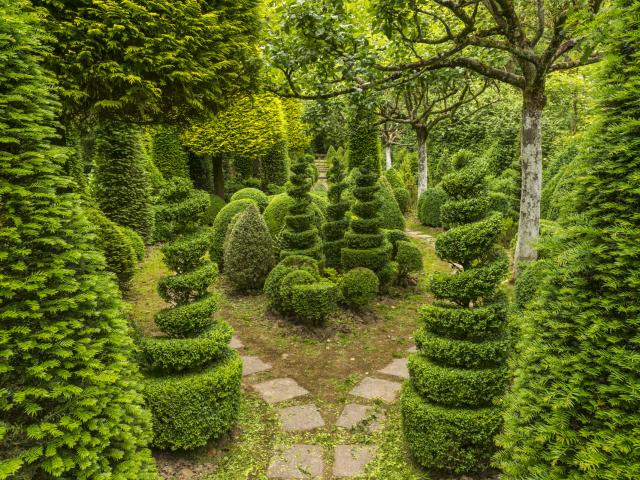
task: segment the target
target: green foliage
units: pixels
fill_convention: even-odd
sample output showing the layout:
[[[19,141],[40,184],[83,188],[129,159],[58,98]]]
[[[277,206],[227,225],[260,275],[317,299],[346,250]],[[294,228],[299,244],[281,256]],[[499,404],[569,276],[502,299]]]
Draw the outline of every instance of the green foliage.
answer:
[[[405,184],[399,171],[394,168],[384,171],[384,175],[387,179],[389,183],[394,190],[398,188],[405,188]]]
[[[241,393],[242,361],[237,353],[227,349],[226,354],[208,368],[179,375],[164,376],[160,375],[147,377],[145,384],[145,395],[148,407],[153,415],[154,445],[158,448],[176,450],[187,450],[205,446],[210,439],[217,438],[229,430],[237,418]]]
[[[349,219],[346,215],[350,208],[350,204],[347,199],[343,199],[343,194],[348,186],[346,179],[345,165],[342,159],[336,154],[335,150],[330,149],[327,155],[327,161],[330,162],[330,167],[327,172],[327,179],[329,184],[328,197],[330,203],[327,209],[327,222],[322,225],[322,229],[324,236],[324,241],[323,245],[325,260],[325,265],[330,268],[338,269],[341,265],[341,250],[345,245],[344,236],[349,226]]]
[[[203,220],[206,225],[212,226],[219,212],[223,209],[226,204],[223,198],[216,195],[210,195],[210,203],[209,207],[206,212],[205,216]]]
[[[287,141],[289,150],[293,152],[304,152],[308,150],[310,146],[311,138],[307,133],[308,127],[303,119],[303,102],[297,99],[282,99],[282,106],[286,121]]]
[[[103,270],[105,261],[95,247],[90,221],[82,211],[80,198],[72,193],[74,181],[62,174],[66,158],[64,150],[51,145],[61,143],[56,136],[58,104],[52,93],[56,88],[54,79],[38,65],[50,54],[43,48],[50,40],[43,36],[39,16],[32,13],[30,4],[21,0],[0,0],[0,171],[0,285],[0,405],[0,478],[31,479],[64,478],[82,480],[109,478],[128,480],[151,480],[157,478],[152,458],[146,446],[150,439],[151,420],[144,408],[139,372],[130,360],[133,350],[130,332],[116,283]]]
[[[208,249],[209,243],[209,236],[208,232],[204,231],[195,235],[179,238],[169,243],[164,244],[161,249],[164,261],[167,266],[178,273],[184,273],[195,269],[201,266],[205,263],[202,258]]]
[[[140,234],[147,243],[151,240],[153,229],[153,217],[150,184],[145,169],[144,151],[142,147],[142,132],[138,127],[117,122],[104,121],[98,130],[96,142],[96,159],[94,195],[100,208],[108,218],[117,223],[131,228]]]
[[[263,290],[269,300],[270,306],[277,311],[283,311],[285,303],[281,294],[281,288],[283,280],[287,275],[293,271],[300,270],[306,270],[314,276],[314,279],[320,279],[318,264],[316,260],[309,257],[297,255],[293,255],[285,258],[273,268],[267,277]]]
[[[341,278],[339,284],[343,302],[350,307],[358,309],[363,309],[370,305],[372,301],[378,293],[379,289],[379,283],[378,276],[370,269],[361,267],[357,267],[345,273]]]
[[[617,0],[607,24],[611,38],[597,86],[600,114],[581,153],[587,168],[572,192],[573,204],[569,210],[580,215],[574,225],[567,216],[562,219],[568,229],[559,240],[563,248],[557,257],[549,259],[548,275],[539,287],[537,297],[520,320],[522,327],[512,389],[506,399],[505,426],[498,444],[504,449],[497,458],[507,480],[526,478],[605,480],[638,478],[640,474],[640,452],[635,446],[640,423],[638,332],[640,325],[640,290],[637,283],[640,266],[640,230],[638,176],[640,169],[640,134],[638,92],[640,84],[640,37],[639,33],[640,3],[628,0]]]
[[[366,169],[373,172],[380,172],[380,142],[375,111],[364,101],[360,99],[355,106],[349,121],[348,130],[348,169],[351,170],[357,167]]]
[[[536,292],[541,285],[545,277],[548,273],[549,263],[543,260],[532,261],[525,263],[519,266],[518,273],[515,284],[514,293],[514,307],[522,311],[527,305],[536,298]]]
[[[155,217],[155,226],[154,239],[163,241],[175,239],[177,235],[193,233],[199,230],[206,222],[207,213],[210,207],[209,195],[204,191],[193,188],[190,180],[184,178],[174,177],[160,192],[159,204],[156,208]]]
[[[127,227],[120,227],[125,235],[128,242],[135,252],[136,258],[138,261],[142,261],[144,258],[146,253],[146,249],[144,241],[138,233],[131,229]]]
[[[403,389],[401,402],[406,438],[417,460],[429,470],[443,470],[458,473],[487,470],[494,451],[493,437],[501,428],[501,410],[496,404],[508,382],[506,359],[510,344],[507,333],[504,299],[497,290],[508,269],[508,259],[503,250],[495,245],[501,231],[501,218],[499,214],[488,215],[488,203],[477,200],[487,195],[485,162],[468,161],[462,168],[445,176],[441,183],[449,199],[442,207],[449,212],[448,221],[453,227],[436,239],[436,251],[439,257],[455,266],[457,272],[433,274],[430,289],[438,301],[422,309],[421,316],[424,326],[416,335],[417,353],[409,358],[410,381]],[[464,208],[455,209],[464,202],[474,202],[484,208],[475,210],[472,220]],[[407,245],[398,241],[398,258]]]
[[[180,138],[180,132],[176,127],[168,126],[160,126],[155,128],[152,135],[151,149],[153,162],[161,172],[164,178],[168,180],[174,177],[189,178],[188,157],[187,153],[182,144]]]
[[[406,213],[409,211],[411,200],[411,195],[408,189],[403,187],[393,188],[393,193],[397,203],[402,213]]]
[[[249,205],[244,211],[236,216],[228,229],[224,253],[224,263],[226,270],[226,278],[236,290],[245,291],[262,289],[267,276],[275,264],[272,242],[268,229],[256,205]]]
[[[294,201],[290,196],[285,193],[281,193],[272,197],[267,207],[264,212],[263,216],[273,239],[276,240],[285,225],[285,218],[288,212],[289,208],[293,205]],[[325,200],[317,194],[310,193],[312,201],[311,207],[314,214],[314,220],[313,222],[316,227],[320,231],[325,220],[325,213],[326,209]]]
[[[220,300],[218,295],[213,294],[209,294],[200,298],[198,302],[187,303],[183,305],[176,306],[161,310],[155,316],[155,323],[161,331],[170,337],[177,338],[192,337],[203,333],[206,329],[212,325],[214,321],[212,315],[218,310]]]
[[[337,309],[337,304],[339,293],[338,287],[334,283],[324,280],[308,284],[299,284],[294,286],[291,290],[291,301],[292,311],[295,317],[300,321],[305,324],[313,326],[321,326],[329,315]]]
[[[318,229],[314,225],[314,210],[312,206],[312,197],[309,192],[312,185],[309,165],[312,158],[301,154],[292,168],[292,177],[287,187],[287,195],[293,199],[293,203],[291,204],[285,217],[284,227],[280,234],[282,243],[282,249],[279,257],[284,258],[291,255],[305,255],[319,260],[323,258],[322,243]]]
[[[378,214],[381,219],[381,228],[404,230],[405,226],[405,220],[401,210],[399,204],[396,200],[394,192],[385,176],[381,176],[379,180],[380,186],[379,197],[381,201],[381,204],[378,211]]]
[[[447,194],[439,187],[434,188],[429,188],[420,196],[418,204],[418,217],[421,223],[424,225],[432,227],[442,227],[441,214],[441,208],[448,198]]]
[[[252,200],[256,203],[260,210],[260,212],[263,212],[269,203],[269,199],[265,193],[258,189],[254,188],[244,188],[237,191],[232,195],[231,200],[232,201],[243,199],[247,199]]]
[[[284,186],[288,180],[289,174],[289,160],[287,150],[287,145],[285,141],[280,141],[272,146],[261,158],[262,182],[263,187],[271,186]]]
[[[209,255],[211,260],[218,263],[220,268],[223,269],[224,243],[229,225],[234,217],[238,214],[242,212],[251,205],[256,203],[252,200],[246,199],[242,199],[231,202],[224,207],[217,215],[212,228]]]
[[[393,249],[392,252],[392,258],[395,258],[397,254],[397,245],[399,241],[409,241],[408,235],[402,230],[385,230],[384,233],[385,237],[389,243],[391,243]]]
[[[84,212],[92,221],[95,231],[96,237],[96,245],[103,254],[106,261],[106,269],[116,275],[122,287],[126,288],[129,282],[134,275],[137,262],[136,252],[124,229],[110,220],[100,211],[96,209],[88,209]]]
[[[208,289],[218,275],[218,269],[216,263],[207,263],[203,261],[203,265],[195,270],[168,277],[161,279],[158,285],[158,294],[167,302],[176,305],[182,305],[196,300],[205,295]]]
[[[242,0],[235,2],[189,2],[133,0],[125,2],[110,0],[99,2],[80,0],[72,2],[54,2],[47,0],[34,0],[33,5],[46,9],[48,30],[55,36],[55,49],[48,59],[48,67],[58,76],[64,95],[66,117],[72,119],[79,113],[96,112],[100,117],[111,116],[176,121],[209,111],[217,111],[235,94],[254,85],[258,63],[257,39],[260,28],[260,3],[256,0]]]
[[[422,252],[412,241],[400,240],[396,242],[396,253],[393,259],[398,263],[399,273],[400,277],[406,278],[411,274],[421,272],[423,269],[423,257]]]

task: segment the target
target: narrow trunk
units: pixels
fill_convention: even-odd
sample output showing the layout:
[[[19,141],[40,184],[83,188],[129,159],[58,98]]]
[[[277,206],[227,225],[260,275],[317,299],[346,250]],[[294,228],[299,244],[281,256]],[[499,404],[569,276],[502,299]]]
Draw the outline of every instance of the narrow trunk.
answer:
[[[427,143],[428,131],[423,127],[416,127],[416,131],[418,147],[418,199],[421,194],[427,190],[428,186],[428,160]]]
[[[537,259],[537,251],[534,244],[539,236],[540,220],[540,208],[542,184],[542,117],[544,106],[544,90],[533,92],[525,92],[523,98],[521,148],[521,176],[522,180],[521,191],[518,235],[514,261],[514,279],[517,274],[519,263]]]
[[[385,144],[386,164],[386,170],[390,170],[392,167],[392,148],[390,143]]]
[[[213,171],[214,183],[214,190],[216,195],[222,198],[224,198],[225,191],[224,187],[224,183],[223,162],[222,157],[218,156],[212,158]]]

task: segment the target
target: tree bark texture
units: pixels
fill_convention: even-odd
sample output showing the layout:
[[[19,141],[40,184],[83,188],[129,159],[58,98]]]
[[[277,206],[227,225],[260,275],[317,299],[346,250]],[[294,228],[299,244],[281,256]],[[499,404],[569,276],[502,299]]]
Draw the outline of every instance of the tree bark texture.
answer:
[[[428,132],[426,128],[422,127],[416,127],[416,131],[418,147],[418,197],[428,189],[428,159],[427,142]]]
[[[391,144],[386,143],[385,148],[386,168],[386,170],[390,170],[392,167],[392,149]]]

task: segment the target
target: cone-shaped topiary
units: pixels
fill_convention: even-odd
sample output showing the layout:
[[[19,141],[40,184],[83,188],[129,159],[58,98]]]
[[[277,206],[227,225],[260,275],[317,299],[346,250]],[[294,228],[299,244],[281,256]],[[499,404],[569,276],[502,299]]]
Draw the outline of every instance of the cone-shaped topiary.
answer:
[[[327,173],[327,178],[329,183],[328,198],[330,203],[327,210],[327,221],[322,227],[324,235],[324,248],[325,262],[326,266],[337,269],[341,268],[341,250],[345,245],[344,236],[349,226],[349,219],[346,215],[350,208],[350,203],[345,199],[342,196],[347,187],[345,167],[343,160],[338,157],[331,146],[327,155],[327,158],[330,163],[330,167]]]
[[[281,234],[282,250],[280,254],[280,259],[292,255],[304,255],[319,260],[323,259],[322,244],[318,229],[314,224],[315,216],[310,191],[312,184],[310,165],[310,157],[300,154],[292,167],[292,176],[287,187],[287,195],[294,200],[285,217],[285,225]]]
[[[225,242],[224,260],[226,277],[236,290],[244,291],[262,289],[265,280],[275,263],[275,259],[273,251],[272,240],[267,227],[256,205],[249,205],[243,212],[237,215],[227,232],[227,238]]]
[[[638,445],[640,426],[640,359],[638,344],[640,325],[640,191],[639,187],[640,154],[640,3],[634,0],[617,0],[610,19],[611,38],[598,85],[600,118],[596,123],[583,153],[588,169],[576,183],[571,210],[580,214],[579,221],[561,236],[563,252],[557,258],[545,260],[552,263],[535,300],[522,320],[523,332],[519,343],[513,387],[506,399],[505,427],[498,443],[503,448],[497,460],[507,480],[535,478],[597,480],[640,479],[640,451]]]
[[[245,198],[245,199],[236,200],[229,203],[223,207],[215,218],[211,232],[209,252],[210,259],[218,264],[222,271],[224,252],[224,244],[227,237],[228,228],[234,217],[256,202]]]
[[[188,155],[181,142],[179,130],[173,126],[159,126],[154,129],[152,136],[151,149],[153,162],[160,171],[165,179],[169,180],[175,177],[189,178]]]
[[[146,448],[151,432],[150,415],[145,411],[138,368],[130,360],[133,347],[116,283],[103,270],[105,261],[92,243],[95,239],[78,197],[70,193],[73,181],[62,175],[65,153],[51,146],[56,131],[57,101],[52,95],[54,80],[38,66],[47,53],[43,47],[50,40],[43,37],[38,15],[33,14],[29,3],[21,0],[0,0],[0,117],[2,124],[0,149],[0,329],[0,478],[39,479],[62,478],[84,480],[103,478],[130,480],[155,480],[156,475],[150,451]]]
[[[497,288],[509,269],[506,253],[496,243],[501,231],[500,214],[487,215],[485,165],[479,162],[474,162],[445,177],[441,184],[451,200],[444,207],[465,206],[456,217],[454,208],[450,208],[449,220],[453,227],[436,240],[436,252],[440,258],[451,263],[458,273],[436,273],[431,280],[431,290],[438,301],[421,309],[421,316],[424,326],[415,334],[418,352],[409,358],[410,381],[403,386],[401,405],[405,435],[416,459],[430,470],[443,470],[459,473],[487,469],[494,450],[493,440],[501,426],[501,409],[494,403],[502,394],[508,381],[506,363],[509,344],[506,332],[506,301]]]
[[[170,307],[157,313],[154,321],[167,337],[145,337],[140,342],[142,359],[147,373],[145,395],[153,416],[154,446],[177,450],[197,448],[227,431],[235,420],[239,406],[241,371],[241,360],[228,346],[232,332],[231,326],[221,320],[215,321],[212,316],[219,306],[218,296],[208,291],[218,274],[217,265],[203,258],[209,246],[210,232],[203,231],[190,235],[184,235],[162,247],[165,263],[177,273],[160,281],[157,290]]]
[[[151,198],[151,186],[145,167],[146,161],[142,143],[142,130],[137,126],[114,121],[103,120],[98,130],[96,141],[96,160],[94,194],[99,206],[108,218],[121,225],[131,228],[140,234],[146,242],[151,242],[153,231],[153,212]]]

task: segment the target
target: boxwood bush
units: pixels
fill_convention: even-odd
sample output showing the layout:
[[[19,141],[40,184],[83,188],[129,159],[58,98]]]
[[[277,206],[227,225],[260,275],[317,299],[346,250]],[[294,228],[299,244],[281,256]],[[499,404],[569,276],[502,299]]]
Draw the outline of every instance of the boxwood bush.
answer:
[[[441,227],[442,223],[440,213],[441,208],[443,204],[447,199],[447,194],[442,188],[438,187],[429,188],[420,195],[418,205],[418,218],[423,225],[433,227]]]
[[[322,230],[324,234],[324,239],[323,246],[326,266],[332,268],[337,269],[341,269],[341,251],[345,244],[344,236],[349,226],[350,221],[347,214],[350,208],[350,203],[347,199],[343,198],[343,194],[347,187],[345,167],[343,160],[333,153],[326,156],[330,159],[331,164],[327,174],[329,184],[328,197],[330,203],[327,210],[327,222],[322,225]]]
[[[396,251],[395,260],[398,264],[399,274],[400,278],[406,278],[411,274],[420,272],[424,269],[422,252],[413,242],[402,240],[396,243]]]
[[[313,274],[315,279],[319,280],[320,278],[318,263],[316,260],[306,256],[292,255],[281,260],[270,272],[265,281],[263,290],[269,301],[271,307],[278,311],[282,311],[284,307],[280,287],[285,276],[289,273],[295,270],[305,270]]]
[[[234,217],[245,210],[248,206],[256,203],[252,200],[246,199],[240,199],[228,203],[218,214],[214,222],[211,232],[211,237],[210,241],[209,254],[211,261],[217,262],[221,270],[223,269],[224,245],[229,225]]]
[[[231,201],[243,199],[247,199],[252,200],[256,203],[259,208],[260,212],[263,212],[267,206],[269,202],[269,198],[265,193],[260,190],[256,188],[242,188],[234,193],[231,197]]]
[[[107,270],[115,274],[119,281],[121,288],[127,288],[134,274],[137,263],[137,258],[136,253],[132,244],[123,228],[107,218],[102,212],[96,209],[87,209],[86,213],[92,220],[94,231],[97,237],[96,242],[97,247],[101,250],[105,257]]]
[[[372,270],[362,267],[357,267],[347,272],[341,276],[339,285],[341,293],[342,300],[346,306],[358,309],[363,309],[367,307],[375,297],[379,290],[379,282],[378,277]]]
[[[155,210],[155,227],[154,238],[158,241],[166,241],[175,239],[177,235],[197,232],[206,222],[207,213],[210,207],[210,196],[205,191],[194,189],[190,179],[174,177],[160,192],[158,205]]]

